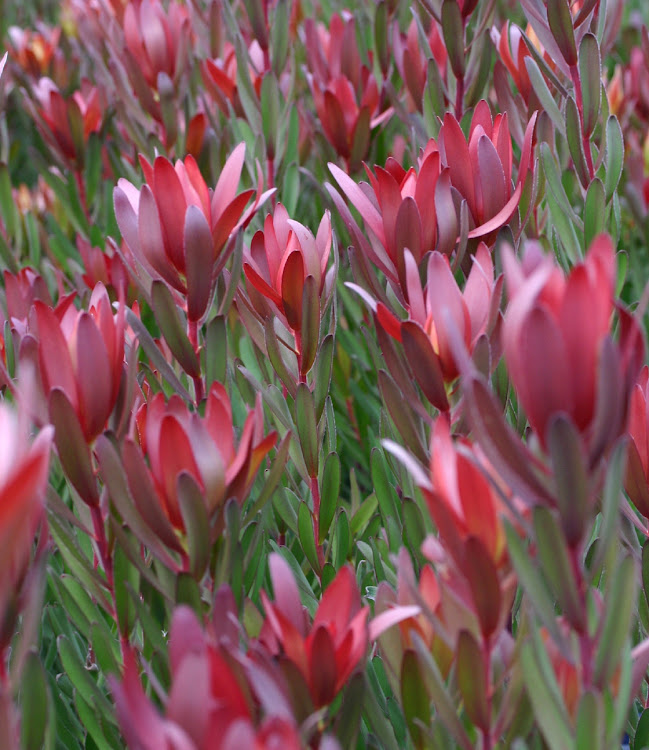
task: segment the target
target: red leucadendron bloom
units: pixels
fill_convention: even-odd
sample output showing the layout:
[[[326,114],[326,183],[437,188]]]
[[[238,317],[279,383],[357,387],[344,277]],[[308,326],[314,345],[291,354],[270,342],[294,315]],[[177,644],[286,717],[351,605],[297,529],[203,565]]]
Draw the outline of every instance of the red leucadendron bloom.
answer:
[[[114,192],[115,214],[122,235],[137,261],[155,278],[161,278],[174,290],[186,298],[187,314],[190,322],[197,322],[205,315],[211,300],[218,275],[224,267],[229,255],[226,245],[230,237],[238,228],[246,226],[256,210],[274,191],[261,192],[262,178],[259,174],[258,188],[237,193],[245,156],[245,144],[240,143],[227,160],[214,190],[208,188],[193,157],[174,163],[159,155],[152,166],[141,156],[146,183],[140,190],[124,179],[120,179]],[[254,196],[253,204],[246,210],[247,202]]]
[[[484,340],[487,344],[496,329],[502,284],[494,279],[494,268],[490,252],[484,243],[480,243],[473,259],[473,264],[462,292],[458,286],[447,258],[436,251],[429,255],[427,281],[423,290],[417,265],[411,253],[405,250],[405,267],[407,308],[408,316],[406,320],[399,319],[381,302],[377,302],[358,285],[349,284],[367,303],[376,314],[377,321],[391,337],[403,343],[414,376],[428,400],[443,412],[450,408],[445,386],[455,381],[461,371],[452,344],[453,336],[459,334],[467,353],[473,354],[480,341]]]
[[[283,205],[277,204],[272,215],[267,215],[263,228],[254,235],[249,250],[244,250],[244,271],[247,279],[254,289],[271,303],[273,312],[295,336],[300,371],[303,375],[311,368],[317,347],[304,347],[306,337],[317,345],[319,326],[321,299],[329,296],[333,289],[335,266],[327,273],[327,267],[332,245],[332,229],[329,211],[324,214],[315,237],[305,226],[291,219]],[[318,313],[313,319],[318,326],[315,331],[303,331],[303,315],[304,305],[312,304]],[[269,316],[265,305],[257,304],[257,312],[265,319]],[[311,290],[306,288],[308,278],[313,279]],[[254,306],[256,299],[251,295]]]
[[[272,654],[282,654],[297,667],[306,681],[315,707],[328,705],[341,689],[364,657],[368,646],[368,607],[361,607],[360,596],[354,573],[349,566],[344,566],[325,590],[312,624],[301,603],[298,588],[289,565],[279,554],[274,553],[269,556],[269,566],[276,601],[271,602],[265,592],[260,592],[267,617],[259,639]]]
[[[35,301],[30,316],[29,330],[38,336],[38,365],[44,393],[48,397],[55,390],[62,391],[77,417],[85,440],[90,443],[104,430],[117,401],[124,364],[124,338],[125,322],[123,305],[120,305],[117,315],[113,314],[112,305],[103,284],[97,284],[91,295],[88,311],[78,310],[73,306],[73,295],[67,298],[54,309],[39,300]]]
[[[80,89],[67,98],[63,97],[55,83],[50,78],[41,78],[34,90],[39,106],[38,112],[42,122],[41,130],[45,139],[55,147],[75,168],[79,169],[83,164],[86,144],[91,133],[99,131],[103,118],[103,111],[98,88],[84,80]]]
[[[189,410],[187,404],[174,394],[166,403],[162,393],[158,393],[137,412],[136,420],[142,453],[149,458],[150,473],[141,457],[134,455],[137,449],[131,440],[126,441],[124,457],[127,478],[136,501],[153,482],[159,501],[168,519],[176,529],[183,531],[185,527],[179,503],[179,477],[190,477],[202,493],[210,519],[227,499],[234,498],[240,503],[244,500],[264,457],[276,442],[276,432],[263,435],[263,415],[260,400],[249,414],[237,446],[235,440],[230,401],[223,386],[215,381],[208,392],[204,417]]]
[[[124,10],[123,25],[126,47],[149,86],[156,91],[158,87],[158,77],[162,72],[175,84],[186,66],[189,51],[191,34],[190,19],[187,7],[175,1],[171,2],[166,11],[160,0],[141,0],[141,2],[130,2]]]
[[[615,253],[611,239],[601,234],[593,242],[583,262],[576,265],[567,276],[536,244],[529,245],[521,263],[510,250],[505,250],[504,261],[506,285],[510,300],[503,323],[503,347],[509,374],[519,401],[543,447],[547,444],[549,426],[554,416],[561,413],[569,417],[581,435],[591,461],[595,461],[601,454],[625,429],[631,391],[644,356],[644,345],[638,324],[625,310],[619,309],[621,324],[618,344],[612,340],[611,330],[616,274]]]

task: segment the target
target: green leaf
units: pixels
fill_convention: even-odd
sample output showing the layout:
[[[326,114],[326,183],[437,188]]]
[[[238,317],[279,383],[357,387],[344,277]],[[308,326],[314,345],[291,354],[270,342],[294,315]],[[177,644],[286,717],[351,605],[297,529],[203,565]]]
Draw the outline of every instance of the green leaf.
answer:
[[[455,701],[449,694],[438,666],[434,660],[426,643],[420,638],[418,634],[414,633],[413,638],[421,672],[427,691],[431,698],[436,710],[436,714],[453,736],[461,750],[473,750],[474,746],[457,714],[457,705]]]
[[[220,315],[213,318],[208,324],[206,328],[204,349],[205,355],[205,366],[206,388],[208,392],[213,382],[224,383],[226,377],[228,356],[227,339],[227,330],[224,316]]]
[[[563,57],[568,66],[575,66],[578,60],[572,17],[568,0],[547,0],[547,7],[548,25]]]
[[[263,134],[266,147],[266,154],[269,160],[274,160],[277,148],[278,126],[280,110],[280,96],[278,83],[275,75],[271,70],[263,76],[260,93]],[[282,0],[281,4],[286,5],[286,0]],[[287,29],[283,32],[287,35]],[[277,31],[274,26],[273,32]],[[278,34],[281,29],[277,29]]]
[[[605,712],[601,695],[592,691],[585,691],[581,697],[576,718],[576,737],[575,750],[604,750],[605,734]]]
[[[291,372],[284,357],[284,353],[289,354],[284,344],[281,344],[274,325],[274,318],[270,316],[265,325],[265,341],[268,358],[275,372],[279,377],[287,391],[294,399],[297,392],[296,382],[297,380],[297,373]],[[290,355],[294,362],[295,360],[294,355]]]
[[[522,645],[521,660],[527,692],[539,727],[552,750],[574,750],[574,743],[570,727],[570,721],[555,677],[547,655],[542,644],[527,642]]]
[[[550,585],[552,592],[556,597],[567,620],[577,631],[583,632],[586,626],[585,618],[586,614],[581,603],[565,535],[553,514],[548,508],[537,506],[533,512],[535,534],[537,543],[538,555],[542,569]]]
[[[302,348],[300,354],[300,369],[301,373],[304,377],[311,369],[315,360],[318,349],[320,330],[320,303],[319,290],[315,277],[308,275],[304,282],[302,297],[302,313],[301,324]]]
[[[569,545],[576,546],[581,541],[589,515],[589,494],[587,469],[580,436],[572,420],[562,413],[550,421],[547,437],[557,491],[556,495],[562,527]]]
[[[559,132],[565,135],[565,124],[559,108],[547,85],[544,77],[535,61],[532,57],[527,56],[524,58],[526,68],[533,88],[542,106],[543,110],[549,117]]]
[[[582,91],[584,128],[584,133],[589,139],[595,129],[600,114],[602,81],[601,60],[599,46],[596,36],[589,32],[584,35],[581,41],[579,49],[579,75]]]
[[[388,479],[387,466],[384,455],[381,450],[377,448],[373,448],[370,455],[370,470],[372,483],[385,526],[390,518],[400,521],[400,515],[398,511],[398,500],[395,489],[390,483]]]
[[[555,617],[554,604],[544,580],[535,565],[524,542],[508,520],[504,518],[504,525],[509,554],[518,578],[532,605],[554,641],[559,642],[560,636]]]
[[[425,740],[425,735],[421,727],[429,726],[431,715],[430,700],[426,690],[420,666],[415,651],[409,649],[404,653],[401,665],[400,688],[402,705],[409,732],[416,747],[426,747]]]
[[[202,608],[201,593],[198,584],[190,574],[183,572],[177,575],[176,584],[176,605],[185,604],[191,607],[198,616],[202,617]]]
[[[624,141],[622,131],[619,122],[615,116],[611,114],[606,123],[606,170],[604,178],[606,201],[609,202],[617,188],[622,172],[624,160]]]
[[[297,524],[300,543],[308,561],[314,571],[319,574],[320,568],[316,547],[312,514],[307,504],[303,502],[299,505]]]
[[[326,458],[323,471],[321,486],[319,525],[319,543],[322,544],[326,538],[330,527],[339,504],[340,498],[341,468],[340,459],[336,453],[332,452]]]
[[[186,531],[191,573],[198,582],[203,576],[210,558],[210,525],[203,493],[191,474],[183,471],[177,478],[177,489],[179,505]],[[220,465],[219,469],[221,473],[221,481],[225,487],[224,467]]]
[[[609,580],[605,602],[603,627],[597,649],[594,672],[594,681],[602,688],[608,684],[620,662],[623,649],[629,638],[632,627],[632,618],[635,610],[636,592],[635,565],[632,557],[628,555],[623,558],[614,574]]]
[[[138,316],[131,310],[127,308],[126,313],[127,322],[135,333],[139,342],[151,363],[173,389],[185,400],[189,402],[193,401],[191,396],[182,384],[154,341],[147,329]]]
[[[45,671],[36,653],[30,652],[26,659],[21,680],[20,700],[22,713],[21,730],[21,750],[42,750],[42,748],[50,746],[52,730],[50,723],[51,703]]]
[[[322,415],[326,399],[329,393],[333,369],[334,353],[334,335],[328,334],[321,342],[315,362],[315,367],[313,375],[314,385],[314,396],[316,415],[318,422]]]
[[[636,727],[632,746],[633,750],[644,750],[645,748],[649,748],[649,709],[645,709],[642,713]]]
[[[95,701],[97,706],[104,715],[112,715],[113,709],[107,698],[100,690],[97,684],[85,666],[85,657],[82,657],[78,650],[66,636],[58,636],[57,641],[58,651],[66,674],[78,692]]]
[[[378,505],[378,501],[375,493],[371,493],[360,505],[352,517],[350,526],[353,537],[362,535],[377,509]]]
[[[582,135],[581,122],[576,102],[572,95],[566,99],[565,112],[566,126],[565,131],[570,153],[575,171],[584,189],[587,188],[590,182],[590,175],[586,160],[586,156],[582,139]],[[590,144],[586,145],[590,148]]]
[[[114,553],[114,595],[118,626],[121,634],[128,637],[135,623],[135,611],[126,587],[127,583],[131,585],[135,591],[139,590],[139,574],[137,570],[130,562],[121,547],[116,547]]]
[[[310,477],[314,478],[318,476],[319,451],[317,423],[313,395],[306,383],[298,383],[295,403],[297,435],[306,467]]]
[[[289,45],[289,20],[292,4],[287,0],[278,0],[275,9],[271,29],[271,58],[272,66],[275,76],[280,77],[285,70],[288,55]],[[263,91],[262,93],[262,110],[263,108]]]
[[[345,563],[349,554],[351,541],[349,522],[346,509],[342,508],[338,515],[332,542],[332,549],[333,563],[336,570],[339,570]]]
[[[584,249],[589,248],[594,238],[606,230],[606,199],[604,186],[600,179],[596,178],[590,183],[587,191],[584,209]]]
[[[464,25],[459,3],[455,0],[444,0],[442,4],[441,13],[441,22],[443,39],[448,53],[448,58],[454,74],[457,79],[463,79],[465,70]]]
[[[175,358],[188,375],[194,378],[201,377],[199,360],[186,334],[186,322],[182,313],[178,309],[169,290],[163,281],[157,279],[152,282],[151,291],[151,304],[157,322],[160,328],[161,333]]]
[[[467,714],[472,723],[485,731],[489,731],[491,724],[491,718],[487,698],[487,677],[482,650],[471,633],[466,630],[461,630],[459,634],[456,648],[457,664],[457,681]]]

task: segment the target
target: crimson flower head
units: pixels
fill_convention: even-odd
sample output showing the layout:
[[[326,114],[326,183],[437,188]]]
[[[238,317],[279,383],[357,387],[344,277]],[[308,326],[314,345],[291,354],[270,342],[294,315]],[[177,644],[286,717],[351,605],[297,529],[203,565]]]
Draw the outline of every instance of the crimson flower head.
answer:
[[[238,66],[235,47],[229,42],[225,42],[221,56],[215,59],[207,59],[201,66],[202,77],[207,90],[218,105],[224,115],[229,116],[229,105],[231,105],[238,117],[245,118],[245,114],[239,97],[237,77],[238,73]],[[248,58],[250,62],[248,73],[258,98],[260,94],[264,67],[264,53],[256,39],[248,47]]]
[[[457,234],[457,222],[451,196],[449,175],[443,173],[436,141],[430,140],[419,159],[418,168],[410,167],[407,171],[393,158],[389,158],[384,168],[375,165],[375,174],[366,167],[370,188],[357,184],[342,170],[335,165],[329,164],[330,171],[347,197],[363,218],[369,238],[369,247],[365,241],[365,253],[390,280],[400,285],[403,291],[407,287],[404,255],[406,248],[410,251],[418,265],[427,253],[436,249],[445,254],[450,254],[454,248]],[[335,202],[349,225],[350,220],[341,201]],[[437,210],[438,205],[446,210]]]
[[[234,498],[240,503],[244,501],[263,459],[276,442],[276,433],[263,435],[263,414],[260,401],[249,414],[237,446],[235,440],[230,401],[223,386],[216,382],[211,386],[207,399],[204,418],[192,411],[176,394],[166,402],[162,393],[158,393],[137,412],[136,420],[142,452],[148,457],[151,475],[164,513],[175,528],[184,532],[184,524],[179,501],[179,480],[182,475],[191,478],[203,496],[208,514],[211,518],[227,499]],[[148,471],[144,462],[133,457],[133,443],[129,443],[126,471],[134,496],[138,493],[143,481],[150,484]]]
[[[84,80],[80,89],[67,98],[63,97],[55,83],[50,78],[41,78],[35,88],[35,94],[40,106],[38,112],[41,119],[41,131],[46,141],[59,151],[65,159],[78,169],[83,166],[85,146],[91,133],[96,132],[100,129],[103,117],[103,109],[97,87]]]
[[[504,252],[505,277],[510,301],[505,314],[503,329],[504,354],[510,377],[520,403],[541,443],[545,448],[550,424],[555,415],[562,413],[570,418],[581,435],[592,461],[625,430],[628,406],[633,384],[644,356],[644,345],[637,322],[623,310],[619,311],[621,324],[618,344],[613,342],[611,331],[616,272],[615,253],[611,239],[601,234],[593,242],[583,262],[574,267],[567,276],[537,245],[529,245],[521,263],[515,259],[511,250]]]
[[[348,13],[342,16],[336,14],[332,16],[328,30],[310,19],[305,20],[307,60],[310,72],[307,77],[312,93],[317,114],[326,136],[337,152],[347,163],[351,171],[356,171],[369,150],[370,131],[392,115],[392,109],[381,111],[379,91],[375,77],[368,67],[362,64],[356,40],[354,18]]]
[[[53,303],[46,282],[33,268],[26,267],[13,274],[7,270],[3,272],[7,317],[12,322],[27,321],[32,305],[38,299],[50,307]]]
[[[254,235],[249,250],[244,250],[244,267],[245,275],[252,287],[270,302],[282,321],[295,334],[300,361],[300,371],[305,374],[314,362],[303,356],[303,312],[305,304],[313,303],[319,312],[321,296],[331,290],[333,279],[326,271],[332,243],[332,232],[330,215],[327,211],[321,221],[315,238],[307,227],[290,218],[284,206],[278,203],[272,215],[267,215],[263,228]],[[263,305],[257,305],[259,314],[264,318],[268,317]],[[307,281],[311,277],[312,285],[307,290]],[[314,335],[317,341],[317,330]],[[304,332],[307,336],[312,332]]]
[[[453,114],[446,112],[438,138],[438,143],[443,165],[448,166],[452,186],[467,203],[470,216],[469,238],[485,237],[488,242],[500,228],[510,221],[518,206],[527,174],[531,166],[533,133],[536,120],[536,112],[527,125],[518,173],[516,187],[512,188],[513,163],[512,146],[507,114],[499,114],[493,119],[488,103],[482,99],[475,107],[467,139]]]
[[[219,750],[229,746],[223,743],[229,729],[239,721],[251,721],[253,709],[245,683],[218,645],[208,639],[194,613],[187,607],[178,607],[174,612],[169,635],[169,652],[172,681],[165,707],[165,715],[161,716],[147,698],[142,688],[134,655],[130,648],[124,652],[124,673],[121,681],[111,680],[120,726],[129,747],[150,750],[173,747],[185,750]]]
[[[91,295],[88,311],[78,310],[73,305],[73,296],[69,297],[53,309],[39,299],[34,303],[30,317],[30,330],[36,332],[38,340],[38,362],[43,391],[47,397],[56,389],[62,391],[77,417],[86,442],[91,443],[105,428],[118,398],[124,363],[124,332],[125,326],[123,306],[114,317],[111,302],[103,284],[97,284]]]
[[[159,73],[165,73],[174,84],[185,67],[189,48],[191,31],[188,9],[182,4],[172,1],[166,11],[160,0],[130,1],[124,10],[123,25],[126,46],[151,89],[157,90]]]
[[[405,35],[400,32],[398,21],[394,20],[392,36],[393,53],[396,66],[407,90],[410,110],[422,110],[429,61],[419,42],[419,26],[413,17]],[[427,35],[427,39],[441,78],[445,78],[448,56],[447,50],[436,22],[431,20]]]
[[[507,553],[504,529],[501,519],[503,505],[498,493],[490,483],[481,469],[469,456],[477,450],[467,439],[461,439],[454,442],[451,437],[447,415],[440,415],[435,422],[431,442],[431,458],[430,467],[431,489],[425,489],[424,493],[431,515],[439,529],[441,537],[450,548],[473,537],[479,540],[496,569],[506,567]]]
[[[514,81],[519,94],[525,103],[529,104],[533,90],[525,62],[526,58],[532,56],[523,37],[521,29],[516,25],[506,21],[500,33],[495,27],[491,32],[492,39],[502,62]]]
[[[368,643],[367,608],[360,605],[360,595],[353,570],[348,566],[342,567],[323,595],[312,624],[308,623],[308,616],[301,604],[298,588],[288,563],[276,552],[269,557],[269,566],[276,601],[271,602],[265,592],[260,592],[267,617],[259,640],[273,654],[282,654],[298,668],[305,680],[316,708],[329,704],[342,688],[365,655]]]
[[[157,157],[152,166],[141,156],[146,183],[140,190],[124,179],[120,179],[114,193],[115,214],[122,235],[137,261],[155,278],[161,278],[174,290],[186,297],[188,319],[196,323],[204,316],[211,301],[217,278],[230,254],[226,246],[231,235],[239,228],[245,226],[259,206],[271,195],[272,191],[261,194],[262,181],[260,176],[257,191],[251,189],[237,193],[245,156],[245,143],[237,146],[226,162],[214,190],[208,189],[194,158],[190,156],[174,164],[162,156]],[[253,195],[253,204],[246,211],[246,205]]]
[[[8,30],[8,36],[12,48],[11,55],[26,73],[36,79],[46,76],[54,77],[59,85],[64,85],[68,78],[67,66],[60,45],[61,27],[48,27],[43,24],[39,24],[36,30],[24,29],[13,25]]]

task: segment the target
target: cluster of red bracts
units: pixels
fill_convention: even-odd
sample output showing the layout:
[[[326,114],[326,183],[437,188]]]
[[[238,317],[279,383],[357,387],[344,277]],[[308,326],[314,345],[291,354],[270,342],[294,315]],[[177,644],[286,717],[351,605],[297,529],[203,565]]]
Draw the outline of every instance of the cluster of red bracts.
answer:
[[[168,640],[172,680],[169,694],[163,698],[164,717],[159,714],[143,693],[133,652],[126,653],[123,681],[112,680],[120,723],[129,746],[152,750],[168,743],[184,750],[233,750],[244,747],[264,750],[274,748],[335,750],[340,745],[318,725],[306,721],[318,709],[328,706],[364,663],[370,638],[377,638],[390,625],[419,612],[418,606],[392,607],[382,621],[368,625],[369,607],[361,607],[359,590],[352,569],[345,565],[326,589],[312,620],[303,606],[292,570],[282,556],[274,552],[268,560],[274,593],[273,601],[262,591],[265,620],[257,638],[249,638],[239,629],[235,599],[226,586],[217,592],[213,618],[204,628],[190,609],[181,606],[175,611]]]

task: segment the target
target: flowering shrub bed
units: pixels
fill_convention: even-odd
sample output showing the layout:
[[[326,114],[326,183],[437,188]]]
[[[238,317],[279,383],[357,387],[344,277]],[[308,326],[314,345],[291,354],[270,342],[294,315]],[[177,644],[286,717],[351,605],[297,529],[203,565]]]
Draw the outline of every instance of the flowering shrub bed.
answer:
[[[294,0],[44,0],[5,6],[0,81],[0,389],[0,746],[4,748],[181,750],[420,748],[474,750],[612,750],[628,738],[634,750],[649,747],[649,374],[645,344],[649,282],[649,16],[645,3],[616,0],[419,0],[415,6],[388,0],[352,5]]]

